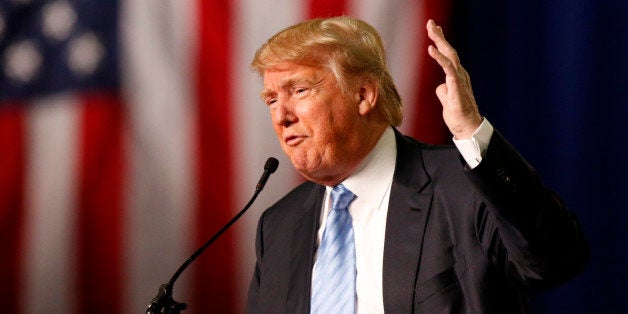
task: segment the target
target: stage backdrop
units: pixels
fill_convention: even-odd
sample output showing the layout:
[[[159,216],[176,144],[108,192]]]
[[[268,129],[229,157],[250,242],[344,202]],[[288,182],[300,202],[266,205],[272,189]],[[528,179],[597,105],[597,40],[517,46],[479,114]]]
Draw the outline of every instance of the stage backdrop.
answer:
[[[271,127],[266,107],[258,97],[262,81],[247,67],[256,49],[275,32],[306,18],[346,14],[362,18],[380,30],[388,50],[389,64],[406,106],[402,131],[429,143],[447,143],[450,139],[441,121],[440,106],[432,91],[444,75],[426,56],[425,22],[431,17],[444,26],[471,75],[482,113],[524,153],[551,186],[563,195],[567,204],[581,217],[591,243],[593,259],[584,275],[567,285],[533,298],[533,309],[539,313],[617,313],[626,311],[626,252],[620,248],[626,238],[626,202],[619,199],[626,190],[625,176],[626,112],[626,1],[557,1],[550,5],[532,1],[509,1],[488,5],[463,1],[355,0],[265,0],[128,0],[124,1],[4,0],[0,4],[0,260],[0,302],[7,313],[140,313],[183,261],[246,204],[252,194],[267,157],[276,156],[281,164],[249,213],[199,258],[174,286],[175,299],[189,303],[188,313],[242,313],[254,261],[254,231],[261,212],[302,180],[282,154]]]
[[[591,260],[583,275],[567,285],[535,297],[533,309],[535,313],[628,313],[628,249],[628,204],[626,200],[628,168],[628,133],[625,128],[628,113],[628,0],[526,1],[509,0],[489,3],[467,0],[459,0],[454,7],[452,20],[459,52],[473,80],[475,94],[484,114],[509,138],[538,170],[548,185],[560,193],[567,205],[579,216],[591,247]]]

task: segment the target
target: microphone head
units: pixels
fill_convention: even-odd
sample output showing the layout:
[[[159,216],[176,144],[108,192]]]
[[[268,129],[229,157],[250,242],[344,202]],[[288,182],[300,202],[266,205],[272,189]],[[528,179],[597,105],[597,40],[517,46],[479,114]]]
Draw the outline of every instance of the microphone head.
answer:
[[[273,173],[277,170],[278,166],[279,163],[277,159],[273,157],[269,157],[266,162],[264,166],[264,170],[266,170],[270,173]]]

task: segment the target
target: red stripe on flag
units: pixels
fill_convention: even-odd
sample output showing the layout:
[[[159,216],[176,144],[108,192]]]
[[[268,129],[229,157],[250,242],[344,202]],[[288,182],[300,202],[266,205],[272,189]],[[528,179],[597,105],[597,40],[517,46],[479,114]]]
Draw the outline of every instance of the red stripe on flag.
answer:
[[[123,223],[124,216],[123,199],[124,183],[123,174],[125,169],[123,145],[123,135],[124,119],[122,103],[116,97],[105,94],[92,94],[82,98],[82,114],[80,134],[79,178],[77,242],[78,246],[78,283],[77,296],[79,313],[97,312],[102,313],[122,313],[123,296],[123,246]]]
[[[233,177],[231,119],[234,105],[230,96],[231,92],[232,20],[232,7],[230,1],[213,1],[199,0],[197,3],[199,15],[198,20],[198,51],[196,71],[197,127],[197,197],[198,203],[196,208],[197,246],[205,242],[233,216],[235,211],[232,200]],[[193,302],[189,305],[194,309],[219,313],[233,313],[236,304],[235,267],[235,237],[231,231],[226,233],[197,261],[196,271],[193,277]]]
[[[0,260],[0,301],[3,313],[18,313],[19,303],[21,296],[20,282],[19,277],[22,271],[21,265],[22,249],[24,214],[24,205],[25,143],[24,116],[20,106],[4,103],[5,108],[0,108],[0,246],[3,256]]]
[[[431,58],[427,52],[427,48],[431,41],[427,36],[425,28],[428,19],[432,19],[446,31],[449,22],[451,9],[451,2],[447,0],[438,1],[432,0],[423,2],[423,14],[420,18],[421,22],[421,26],[420,33],[424,35],[424,40],[419,42],[421,46],[418,48],[424,51],[423,57],[419,63],[420,83],[418,87],[416,106],[414,117],[412,135],[422,141],[433,144],[444,144],[451,141],[451,136],[442,118],[442,107],[434,91],[438,85],[444,82],[444,74],[442,70],[435,61]]]
[[[311,18],[324,18],[328,17],[339,16],[347,14],[347,5],[346,0],[309,0],[308,15]]]

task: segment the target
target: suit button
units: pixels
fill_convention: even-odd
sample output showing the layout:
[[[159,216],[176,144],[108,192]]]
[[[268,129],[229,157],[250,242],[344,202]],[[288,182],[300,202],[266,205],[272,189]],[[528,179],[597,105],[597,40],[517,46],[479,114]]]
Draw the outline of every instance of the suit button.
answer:
[[[505,171],[501,168],[499,168],[495,171],[497,172],[497,176],[501,179],[503,180],[506,175]]]
[[[508,174],[507,174],[505,170],[501,168],[500,168],[495,172],[497,172],[497,176],[506,184],[508,185],[512,183],[512,177]]]

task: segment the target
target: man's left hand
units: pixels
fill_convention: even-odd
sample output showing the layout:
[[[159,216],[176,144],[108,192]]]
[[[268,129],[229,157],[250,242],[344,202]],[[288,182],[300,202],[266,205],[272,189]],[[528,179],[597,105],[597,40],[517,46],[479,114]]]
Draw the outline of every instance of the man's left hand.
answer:
[[[428,37],[436,44],[428,46],[428,52],[431,57],[436,60],[443,70],[445,74],[445,82],[436,88],[436,93],[443,107],[443,117],[447,126],[456,139],[466,139],[470,138],[480,125],[483,119],[479,112],[473,93],[469,76],[467,72],[461,65],[457,53],[445,38],[441,27],[437,25],[434,21],[430,19],[427,24],[427,29]]]

